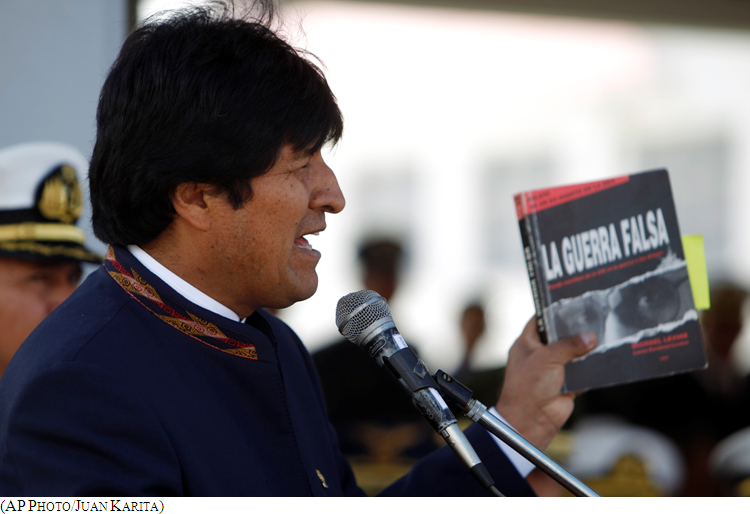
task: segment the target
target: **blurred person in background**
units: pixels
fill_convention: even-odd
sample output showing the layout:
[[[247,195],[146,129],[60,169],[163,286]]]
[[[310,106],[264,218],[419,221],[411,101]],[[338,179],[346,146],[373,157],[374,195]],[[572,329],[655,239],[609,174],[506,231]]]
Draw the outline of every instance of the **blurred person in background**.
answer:
[[[569,443],[568,454],[564,460],[567,469],[602,496],[613,497],[673,496],[680,490],[684,477],[684,463],[680,452],[675,443],[664,435],[650,428],[631,424],[616,418],[604,416],[593,416],[579,422],[569,433]],[[560,490],[560,494],[569,495],[566,491]]]
[[[342,452],[352,458],[356,472],[363,466],[367,466],[367,473],[372,474],[378,469],[380,475],[403,474],[417,459],[436,449],[433,432],[418,413],[401,387],[378,366],[375,361],[356,345],[343,338],[337,338],[312,355],[324,391],[330,419],[337,432]],[[390,302],[398,290],[403,267],[404,249],[401,241],[392,237],[374,236],[364,240],[359,246],[357,254],[363,288],[374,291]],[[416,350],[418,346],[409,339],[409,346]]]
[[[469,301],[462,310],[459,319],[459,323],[462,340],[463,356],[460,364],[452,376],[472,390],[474,398],[486,405],[494,405],[500,395],[501,386],[504,378],[505,366],[485,367],[477,366],[475,355],[477,344],[486,331],[486,313],[484,303],[479,299]]]
[[[685,465],[680,450],[672,440],[659,432],[649,428],[632,424],[617,417],[604,415],[594,415],[578,421],[574,428],[559,432],[546,452],[552,458],[603,497],[656,497],[675,496],[680,492],[685,476]],[[535,469],[526,478],[538,496],[548,497],[571,496],[571,493],[540,469]]]
[[[0,377],[21,344],[39,323],[69,296],[77,286],[82,274],[81,262],[98,263],[102,260],[84,247],[84,231],[75,225],[82,211],[82,192],[77,177],[87,169],[87,161],[76,148],[58,143],[36,142],[17,145],[0,149]]]
[[[453,375],[457,380],[461,380],[471,372],[476,344],[484,333],[486,329],[485,310],[483,305],[479,300],[468,302],[461,313],[459,323],[462,339],[462,343],[463,355],[460,363]]]
[[[720,496],[727,496],[750,497],[750,427],[746,427],[721,440],[712,450],[709,461],[713,479],[718,482]]]

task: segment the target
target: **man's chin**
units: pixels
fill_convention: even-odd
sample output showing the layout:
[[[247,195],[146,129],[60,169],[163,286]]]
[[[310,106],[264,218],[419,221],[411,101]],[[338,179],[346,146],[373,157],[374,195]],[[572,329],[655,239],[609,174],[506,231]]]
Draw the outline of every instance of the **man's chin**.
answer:
[[[317,290],[318,284],[318,279],[317,275],[314,271],[311,277],[303,283],[298,285],[290,295],[279,303],[279,305],[272,307],[279,309],[289,307],[294,304],[311,298]]]
[[[310,298],[314,295],[317,290],[318,284],[318,279],[317,274],[314,274],[314,278],[309,285],[301,290],[300,293],[301,293],[299,297],[294,303],[306,300]]]

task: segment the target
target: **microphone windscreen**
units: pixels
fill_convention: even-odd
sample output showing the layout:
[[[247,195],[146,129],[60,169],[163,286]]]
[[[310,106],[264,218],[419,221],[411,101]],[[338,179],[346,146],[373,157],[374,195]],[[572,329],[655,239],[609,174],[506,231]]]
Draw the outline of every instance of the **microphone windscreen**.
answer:
[[[363,290],[348,294],[339,300],[336,311],[336,324],[341,334],[351,342],[355,342],[361,333],[375,322],[384,318],[391,320],[391,311],[386,301],[376,292],[369,290]]]

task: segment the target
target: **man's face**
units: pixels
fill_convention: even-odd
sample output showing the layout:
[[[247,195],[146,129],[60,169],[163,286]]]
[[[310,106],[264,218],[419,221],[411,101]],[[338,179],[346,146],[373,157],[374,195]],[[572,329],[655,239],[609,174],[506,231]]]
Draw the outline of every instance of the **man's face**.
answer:
[[[4,258],[0,258],[0,377],[4,371],[13,355],[22,343],[35,327],[74,291],[81,277],[81,269],[79,263],[61,262],[35,262]]]
[[[261,307],[282,308],[312,296],[317,288],[317,276],[315,268],[322,254],[310,246],[309,236],[326,229],[325,213],[338,213],[343,209],[345,202],[334,173],[324,162],[320,153],[294,152],[290,146],[284,146],[278,162],[265,174],[251,180],[253,196],[242,208],[235,210],[222,198],[213,199],[221,215],[214,217],[211,229],[212,239],[212,269],[218,271],[217,279],[222,280],[226,295],[217,299],[244,317]]]

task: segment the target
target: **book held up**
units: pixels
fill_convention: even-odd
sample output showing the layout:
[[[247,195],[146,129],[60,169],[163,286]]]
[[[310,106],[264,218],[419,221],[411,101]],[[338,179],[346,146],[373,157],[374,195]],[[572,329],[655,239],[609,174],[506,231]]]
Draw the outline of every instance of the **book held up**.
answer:
[[[591,331],[597,334],[597,345],[591,352],[567,365],[563,391],[579,391],[664,376],[706,367],[706,360],[697,311],[694,305],[668,173],[662,169],[593,182],[524,192],[514,197],[536,312],[538,330],[543,342],[548,343],[583,332]]]

